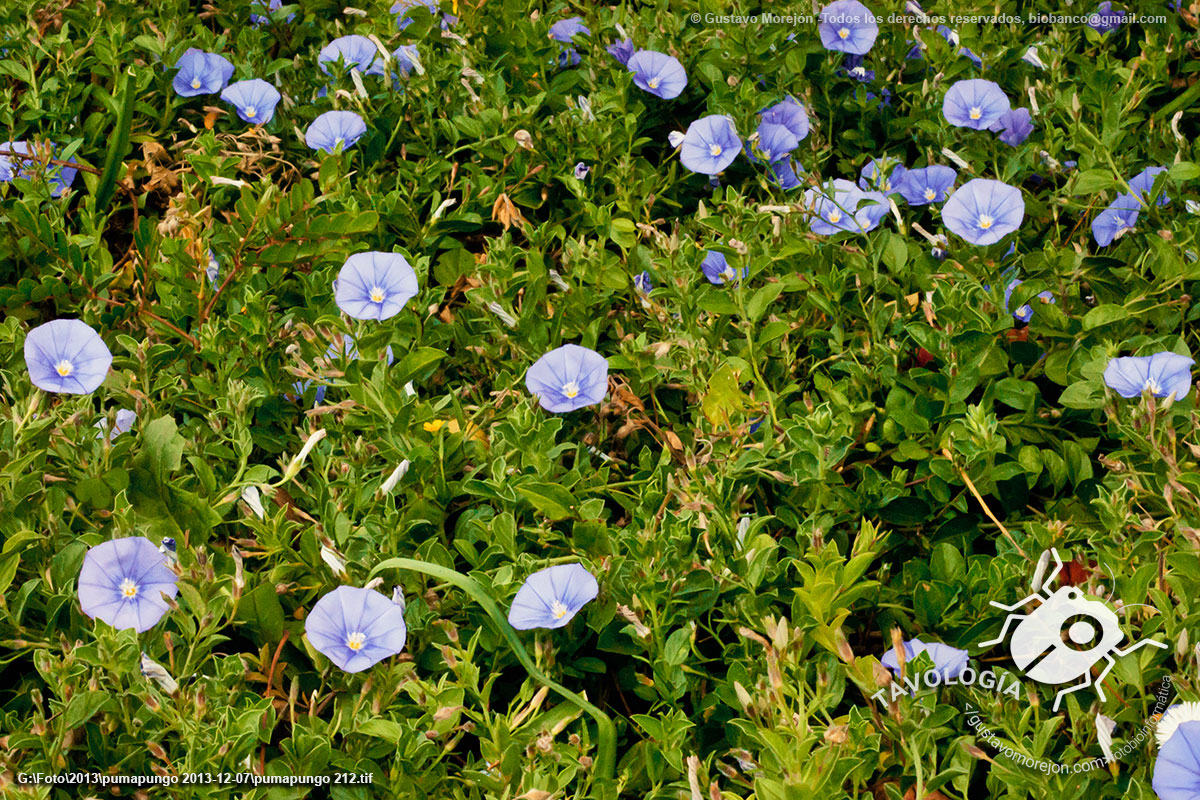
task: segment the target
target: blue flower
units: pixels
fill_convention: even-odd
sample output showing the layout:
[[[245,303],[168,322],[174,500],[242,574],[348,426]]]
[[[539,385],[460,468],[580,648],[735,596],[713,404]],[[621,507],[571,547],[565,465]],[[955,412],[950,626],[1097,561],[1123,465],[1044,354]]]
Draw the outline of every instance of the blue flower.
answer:
[[[105,380],[112,361],[111,353],[97,332],[79,319],[57,319],[39,326],[30,331],[24,342],[24,358],[33,384],[44,391],[55,393],[89,394],[96,390]]]
[[[390,8],[390,13],[396,16],[396,23],[399,30],[403,30],[414,22],[408,15],[411,10],[420,7],[425,7],[432,15],[436,15],[440,8],[437,0],[397,0]],[[457,17],[443,13],[441,23],[441,30],[447,30],[453,22],[457,22]]]
[[[1030,305],[1026,304],[1016,310],[1011,312],[1014,318],[1023,323],[1028,323],[1033,315],[1033,310]],[[1005,296],[1004,303],[1006,312],[1010,307],[1010,302],[1011,296],[1016,287],[1022,284],[1023,281],[1015,279],[1009,282],[1005,290]],[[1045,302],[1053,304],[1057,302],[1051,291],[1044,291],[1038,294],[1038,298]]]
[[[1193,800],[1200,795],[1200,721],[1190,720],[1178,725],[1168,739],[1160,746],[1153,773],[1152,788],[1160,800]]]
[[[15,178],[29,179],[41,172],[46,160],[56,158],[58,149],[57,145],[49,143],[33,147],[26,141],[8,141],[0,145],[0,182],[10,182]],[[78,172],[77,168],[47,163],[44,170],[46,180],[51,190],[50,195],[54,198],[60,197],[73,182]],[[77,163],[72,156],[68,163]]]
[[[352,147],[367,131],[366,124],[358,114],[348,111],[335,110],[323,113],[312,122],[306,133],[306,143],[310,148],[333,154],[339,147],[344,150]]]
[[[948,122],[955,126],[983,130],[988,128],[1010,109],[1010,101],[997,83],[983,79],[958,80],[946,93],[943,105],[943,115]]]
[[[1148,204],[1156,176],[1167,171],[1167,167],[1157,166],[1145,169],[1129,181],[1129,185],[1134,194],[1142,198]],[[1167,206],[1171,201],[1164,189],[1157,199],[1157,206]]]
[[[78,595],[83,613],[92,618],[98,618],[120,630],[133,628],[139,634],[154,626],[170,608],[162,595],[172,598],[178,595],[177,576],[166,565],[166,558],[152,542],[143,537],[129,537],[108,541],[87,550],[78,579]]]
[[[634,75],[634,83],[640,88],[663,99],[672,99],[679,96],[687,85],[688,79],[682,64],[672,56],[656,51],[640,50],[630,57],[626,66]]]
[[[860,82],[866,83],[875,79],[875,71],[866,69],[864,65],[865,57],[861,55],[849,54],[844,59],[843,66],[838,68],[838,73],[846,75]]]
[[[1006,144],[1016,147],[1023,143],[1033,131],[1033,125],[1029,109],[1023,108],[1017,108],[1005,112],[988,128],[994,132],[999,132],[999,139]]]
[[[727,115],[709,115],[692,122],[682,141],[680,157],[681,163],[692,172],[711,175],[715,175],[726,169],[736,158],[742,149],[742,142],[738,137],[733,122]]]
[[[925,643],[918,639],[913,639],[903,643],[906,664],[912,661],[921,653],[927,653],[934,665],[934,669],[941,675],[943,681],[958,677],[967,667],[969,660],[968,651],[940,643]],[[899,677],[900,673],[899,664],[894,647],[881,656],[881,663]]]
[[[342,585],[326,594],[319,600],[305,619],[305,636],[314,648],[347,673],[357,673],[403,650],[406,639],[406,628],[403,608],[375,590]]]
[[[538,398],[541,406],[552,413],[564,413],[601,402],[607,390],[607,360],[597,352],[574,344],[566,344],[545,354],[528,369],[526,376],[526,388]]]
[[[943,221],[951,231],[971,243],[978,245],[988,245],[997,242],[1006,235],[1019,229],[1024,217],[1025,204],[1019,189],[999,181],[986,179],[973,179],[954,192],[944,206],[942,212]]]
[[[584,162],[581,161],[576,164],[574,168],[574,177],[578,180],[582,181],[586,178],[590,170],[589,166]]]
[[[769,164],[786,157],[799,146],[799,141],[793,132],[783,124],[765,122],[760,122],[757,131],[757,149]]]
[[[598,583],[593,575],[577,563],[553,566],[534,573],[528,577],[515,596],[508,617],[509,624],[518,631],[539,628],[556,629],[567,625],[580,609],[598,595]]]
[[[253,26],[257,27],[270,22],[270,17],[254,12],[258,11],[267,11],[268,13],[282,8],[283,4],[283,0],[269,0],[269,3],[265,3],[260,0],[253,0],[251,3],[251,11],[250,20]],[[290,13],[286,19],[286,23],[291,23],[296,17],[296,13]]]
[[[623,66],[627,67],[629,59],[635,54],[635,48],[632,40],[628,38],[609,45],[607,51]]]
[[[944,201],[957,177],[956,170],[942,165],[933,165],[928,167],[907,171],[900,182],[899,191],[908,203],[915,206]]]
[[[107,432],[107,438],[110,442],[116,438],[120,434],[131,430],[137,416],[136,412],[128,409],[119,409],[116,413],[114,423],[111,431],[108,430],[108,421],[106,417],[102,417],[94,426],[100,429],[96,438],[104,437]]]
[[[392,56],[396,61],[399,68],[401,76],[408,76],[413,69],[419,64],[419,54],[416,45],[402,45],[392,52]]]
[[[209,282],[211,288],[216,289],[220,270],[220,266],[215,253],[211,248],[208,251],[208,262],[204,272]]]
[[[899,192],[901,183],[908,169],[902,164],[890,158],[884,158],[881,163],[873,159],[866,164],[860,172],[859,187],[865,191],[870,190],[877,190],[888,196]],[[886,175],[880,175],[880,171],[887,170],[890,165],[891,171]]]
[[[1191,385],[1190,369],[1195,360],[1169,351],[1164,351],[1145,357],[1121,357],[1110,360],[1104,372],[1104,379],[1107,386],[1126,398],[1139,397],[1145,390],[1155,397],[1166,398],[1174,394],[1177,401],[1187,396]]]
[[[1117,238],[1134,229],[1141,209],[1142,205],[1135,196],[1128,194],[1119,194],[1110,205],[1095,218],[1091,227],[1095,241],[1102,247],[1108,246]]]
[[[890,208],[887,198],[881,191],[864,191],[848,180],[836,179],[822,186],[808,189],[805,193],[805,206],[813,213],[809,220],[811,232],[820,235],[830,235],[840,232],[867,232],[877,227]]]
[[[783,125],[793,134],[798,141],[803,141],[809,133],[810,125],[805,108],[790,97],[762,111],[761,119],[763,123]]]
[[[795,169],[790,158],[782,158],[775,161],[771,162],[770,166],[772,173],[772,180],[785,190],[789,190],[799,187],[802,183],[797,176]]]
[[[581,58],[577,50],[573,47],[567,47],[560,52],[558,58],[558,63],[560,68],[564,68],[568,66],[575,66],[581,63]]]
[[[650,275],[648,271],[644,271],[633,277],[633,282],[636,290],[642,294],[647,295],[651,292],[653,286]]]
[[[556,41],[569,44],[575,35],[590,35],[591,32],[583,22],[581,17],[577,16],[573,16],[559,21],[555,23],[550,27],[549,36]]]
[[[351,255],[344,263],[334,284],[336,302],[341,311],[356,319],[385,321],[398,313],[408,301],[418,293],[419,289],[416,274],[403,255],[397,253],[370,251]]]
[[[953,46],[959,46],[959,36],[956,32],[944,25],[937,26],[937,32],[942,35],[944,39]],[[976,67],[982,67],[982,59],[966,47],[962,47],[958,50],[958,54],[966,57],[973,62]]]
[[[175,66],[178,71],[173,80],[173,88],[178,95],[186,97],[216,93],[225,87],[234,72],[233,64],[218,54],[204,52],[197,49],[189,49],[180,57]]]
[[[356,348],[354,338],[349,334],[343,334],[340,348],[336,340],[329,345],[324,358],[329,362],[340,361],[343,357],[346,362],[358,360],[360,356]],[[296,382],[293,386],[297,400],[305,393],[311,384],[310,380]],[[328,386],[324,384],[319,384],[315,393],[314,408],[324,401]],[[385,352],[386,363],[390,365],[395,361],[392,347],[388,345]]]
[[[860,55],[867,53],[872,47],[878,35],[879,28],[868,8],[856,0],[837,0],[821,9],[818,28],[823,47],[828,50]]]
[[[383,56],[376,45],[367,37],[359,35],[348,35],[337,38],[321,49],[318,55],[318,65],[323,73],[330,74],[329,65],[341,61],[347,69],[356,69],[368,75],[383,75],[385,67]]]
[[[721,285],[727,282],[735,282],[739,280],[736,270],[728,263],[725,255],[718,251],[708,250],[701,264],[701,272],[711,284]],[[743,268],[740,278],[748,277],[748,266]]]
[[[1111,0],[1106,0],[1099,4],[1095,12],[1088,17],[1087,24],[1102,35],[1119,28],[1125,20],[1125,11],[1119,11],[1113,12]]]
[[[240,118],[245,121],[256,125],[265,124],[272,119],[275,108],[281,97],[278,91],[269,83],[260,79],[249,79],[230,84],[219,94],[222,100],[234,105]]]

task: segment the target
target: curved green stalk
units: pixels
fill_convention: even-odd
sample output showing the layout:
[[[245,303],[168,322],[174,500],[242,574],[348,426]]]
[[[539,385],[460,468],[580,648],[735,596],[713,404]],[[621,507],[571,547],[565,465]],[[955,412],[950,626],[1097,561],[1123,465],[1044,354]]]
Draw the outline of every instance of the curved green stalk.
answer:
[[[391,568],[406,569],[426,574],[452,584],[463,590],[484,609],[501,631],[519,661],[531,677],[560,695],[591,716],[597,724],[598,732],[597,754],[593,772],[596,777],[596,783],[603,785],[611,784],[615,770],[616,732],[614,724],[607,714],[578,694],[552,680],[538,668],[513,629],[495,602],[477,582],[458,571],[424,561],[398,557],[384,560],[370,572],[372,577],[384,570]]]
[[[118,117],[112,133],[104,167],[98,183],[95,198],[95,209],[98,214],[106,209],[114,194],[119,170],[129,145],[131,123],[136,93],[133,84],[133,72],[130,68],[119,79],[113,96],[118,112]]]

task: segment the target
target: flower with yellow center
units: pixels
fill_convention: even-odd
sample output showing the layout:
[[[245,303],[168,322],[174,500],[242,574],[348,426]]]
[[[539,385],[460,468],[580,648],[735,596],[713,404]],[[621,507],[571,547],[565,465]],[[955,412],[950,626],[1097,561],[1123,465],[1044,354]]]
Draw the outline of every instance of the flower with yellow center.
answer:
[[[722,151],[722,147],[718,144],[712,144],[709,149],[712,156],[716,157],[721,155]]]
[[[648,80],[647,84],[650,89],[657,89],[660,84],[660,77],[655,77]]]
[[[931,188],[927,188],[924,193],[924,198],[928,201],[934,200],[936,196],[936,192]]]
[[[372,302],[382,304],[385,299],[385,291],[380,287],[376,286],[371,288],[369,295]]]
[[[984,230],[990,229],[990,228],[994,223],[994,219],[990,215],[982,214],[979,218],[979,227]]]
[[[568,398],[573,399],[578,396],[580,389],[579,385],[577,381],[570,381],[564,385],[563,390],[564,395]]]
[[[119,586],[122,596],[126,598],[133,598],[138,594],[139,588],[137,584],[130,578],[125,578]]]
[[[835,209],[829,213],[829,222],[832,224],[837,224],[842,217],[841,212]]]
[[[69,376],[73,371],[73,365],[69,360],[63,359],[56,364],[55,368],[58,374],[63,377]]]
[[[555,619],[560,619],[565,616],[568,610],[566,606],[559,600],[556,599],[551,602],[550,610]]]
[[[196,89],[201,88],[201,80],[197,77],[192,80],[191,84],[191,88]]]
[[[982,114],[981,108],[977,106],[969,108],[969,118],[973,120],[978,120],[981,118]]]
[[[245,109],[246,116],[252,118],[256,116],[257,109],[253,106],[250,106]]]
[[[843,40],[847,39],[850,34],[849,29],[845,27],[841,27],[837,32],[838,37]]]
[[[365,644],[366,636],[361,632],[356,631],[349,634],[347,637],[346,645],[353,651],[360,651]]]
[[[1148,391],[1153,395],[1157,396],[1162,394],[1163,390],[1162,385],[1152,379],[1148,378],[1145,383],[1144,390]]]

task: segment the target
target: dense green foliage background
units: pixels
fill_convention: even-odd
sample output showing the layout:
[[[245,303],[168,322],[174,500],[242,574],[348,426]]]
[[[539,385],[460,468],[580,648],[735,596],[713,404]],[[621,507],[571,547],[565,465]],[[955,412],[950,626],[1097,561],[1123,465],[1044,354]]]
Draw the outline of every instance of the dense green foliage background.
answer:
[[[16,787],[15,772],[373,774],[372,785],[333,787],[332,798],[560,798],[590,793],[595,728],[527,678],[487,616],[461,592],[419,575],[386,569],[384,592],[403,587],[410,636],[404,653],[354,677],[332,667],[302,640],[305,611],[339,583],[362,585],[388,556],[418,557],[470,573],[505,607],[527,574],[548,564],[582,560],[600,580],[601,594],[565,630],[522,635],[541,666],[617,719],[621,796],[645,798],[1151,797],[1152,742],[1110,769],[1047,778],[978,747],[960,712],[969,701],[1021,752],[1060,763],[1098,757],[1096,713],[1116,719],[1115,745],[1145,722],[1162,675],[1194,701],[1200,636],[1200,450],[1194,393],[1170,406],[1117,398],[1100,378],[1111,356],[1197,350],[1198,218],[1184,204],[1197,196],[1197,10],[1132,4],[1169,20],[1101,35],[1081,25],[959,26],[960,42],[985,58],[982,72],[930,29],[925,61],[904,61],[912,30],[885,24],[867,63],[878,75],[870,86],[841,75],[811,26],[691,24],[695,3],[602,7],[459,1],[448,34],[421,8],[399,33],[385,2],[302,2],[254,29],[244,2],[9,5],[0,15],[1,138],[51,139],[89,168],[59,201],[37,180],[0,186],[0,647],[0,748],[7,796],[79,797],[83,789]],[[814,129],[796,154],[810,178],[855,177],[868,159],[890,153],[911,166],[962,158],[960,178],[991,177],[1022,187],[1027,212],[1012,255],[952,239],[944,262],[914,228],[940,231],[936,211],[904,207],[869,236],[812,236],[798,200],[741,157],[715,187],[680,167],[667,136],[707,113],[731,114],[745,139],[763,108],[791,94],[807,106]],[[876,704],[893,632],[965,648],[996,634],[1001,603],[1025,597],[1039,553],[1053,546],[1069,560],[1067,579],[1145,607],[1126,616],[1129,640],[1155,636],[1171,644],[1119,660],[1103,703],[1084,690],[1050,713],[1053,690],[1025,681],[1020,702],[978,689],[946,688]],[[141,637],[84,617],[74,586],[87,547],[126,535],[177,538],[183,573],[178,609]],[[49,395],[31,386],[20,351],[27,330],[56,317],[79,317],[100,331],[116,358],[107,383],[92,396]],[[404,253],[419,275],[422,293],[387,323],[357,323],[339,314],[329,285],[346,256],[369,248]],[[177,98],[170,68],[189,46],[220,53],[285,94],[270,125],[251,129],[215,98]],[[524,388],[524,371],[544,352],[571,341],[609,357],[611,384],[605,404],[559,417],[544,412]],[[984,75],[1034,112],[1035,133],[1018,148],[944,122],[940,99],[954,80]],[[418,45],[423,70],[397,80],[339,77],[322,99],[317,50],[347,32]],[[1166,165],[1171,205],[1145,212],[1136,231],[1098,249],[1089,224],[1133,174]],[[640,47],[676,53],[691,81],[676,101],[652,98],[605,51],[620,24]],[[370,130],[352,151],[318,158],[302,141],[309,121],[330,107],[358,111]],[[578,12],[593,32],[576,41],[583,63],[560,70],[548,25]],[[710,286],[698,266],[710,247],[751,272],[741,286]],[[136,429],[106,444],[93,425],[123,407],[138,411]],[[1024,279],[1012,302],[1035,307],[1029,328],[1015,328],[1002,297],[1011,267]],[[143,649],[181,683],[170,697],[138,671]],[[315,429],[328,431],[296,478],[281,482],[284,467]],[[284,397],[303,377],[331,384],[323,405]],[[230,797],[228,786],[153,788],[160,797]],[[326,359],[329,341],[348,332],[364,358]],[[980,663],[1020,678],[1001,649],[979,654]],[[267,487],[261,520],[240,497],[248,486]],[[322,542],[346,558],[343,580],[320,557]],[[265,798],[328,796],[300,787],[263,790]],[[390,494],[379,488],[403,458],[412,466]],[[204,278],[209,247],[222,267],[217,291]],[[656,288],[643,303],[631,278],[646,269]],[[1045,70],[1020,60],[1035,41]],[[930,3],[928,13],[980,10]]]

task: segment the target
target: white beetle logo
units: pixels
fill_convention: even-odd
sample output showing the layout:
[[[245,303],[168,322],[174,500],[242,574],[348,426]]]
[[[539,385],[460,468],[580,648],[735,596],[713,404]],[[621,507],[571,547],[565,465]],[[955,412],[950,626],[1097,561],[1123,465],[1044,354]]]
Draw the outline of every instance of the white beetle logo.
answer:
[[[1020,620],[1013,635],[1010,650],[1014,662],[1033,680],[1048,685],[1064,684],[1082,677],[1083,682],[1058,691],[1053,708],[1056,712],[1065,695],[1093,685],[1101,701],[1106,700],[1101,683],[1115,663],[1113,656],[1124,656],[1145,645],[1167,648],[1166,644],[1149,639],[1138,642],[1123,650],[1115,646],[1124,638],[1116,614],[1103,602],[1085,599],[1078,587],[1064,586],[1052,592],[1045,588],[1045,594],[1036,591],[1038,583],[1035,575],[1035,592],[1010,607],[992,600],[992,606],[1012,612],[1037,599],[1042,603],[1029,614],[1010,613],[1005,620],[999,638],[979,643],[984,647],[1002,643],[1012,622]],[[1056,551],[1051,549],[1056,567],[1041,586],[1049,585],[1064,567]],[[1094,682],[1090,670],[1101,658],[1108,662]],[[1044,555],[1038,573],[1044,569]]]

